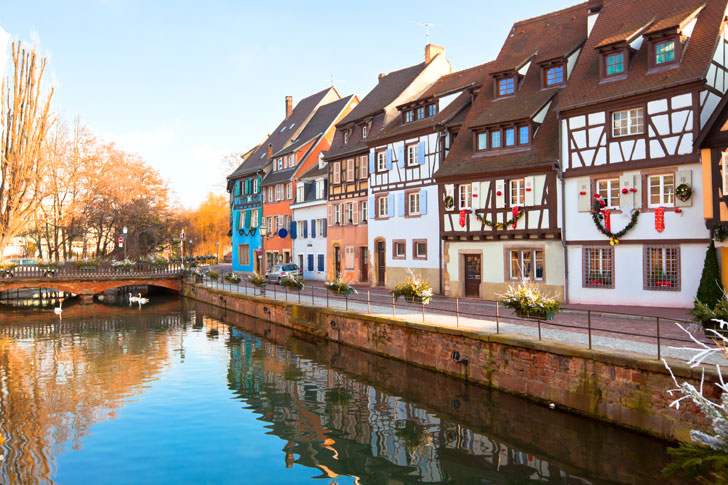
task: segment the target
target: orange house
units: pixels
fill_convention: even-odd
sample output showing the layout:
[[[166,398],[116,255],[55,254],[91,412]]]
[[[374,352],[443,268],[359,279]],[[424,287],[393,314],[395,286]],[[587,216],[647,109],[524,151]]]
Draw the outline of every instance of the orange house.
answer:
[[[293,239],[297,238],[296,224],[292,224],[292,210],[289,205],[296,200],[296,188],[299,177],[318,163],[320,153],[329,148],[335,131],[335,124],[351,110],[358,102],[358,98],[353,95],[341,98],[332,86],[329,96],[324,97],[306,121],[305,125],[291,142],[276,152],[269,155],[271,162],[270,171],[261,183],[263,194],[263,215],[266,232],[263,241],[266,271],[274,264],[292,262]],[[329,101],[331,97],[335,97],[334,101]]]

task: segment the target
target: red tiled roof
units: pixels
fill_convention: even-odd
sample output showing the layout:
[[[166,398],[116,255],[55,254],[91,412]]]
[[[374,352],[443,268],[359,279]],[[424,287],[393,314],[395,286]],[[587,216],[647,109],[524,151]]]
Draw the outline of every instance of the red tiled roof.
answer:
[[[598,103],[665,87],[687,83],[703,78],[706,74],[712,57],[726,9],[726,0],[676,0],[606,0],[578,60],[559,104],[561,110]],[[686,17],[705,3],[705,7],[698,15],[695,27],[683,53],[679,66],[671,69],[648,73],[648,42],[643,42],[638,52],[633,56],[625,78],[608,82],[600,82],[599,71],[600,54],[596,49],[605,39],[609,39],[628,22],[632,25],[644,25],[657,15],[654,25],[662,26],[675,23],[677,18]]]
[[[647,35],[657,33],[666,30],[680,27],[685,21],[693,18],[705,5],[705,3],[696,8],[693,6],[689,6],[681,10],[670,16],[658,20],[644,33]]]
[[[566,57],[585,42],[587,25],[587,3],[514,24],[512,32],[504,44],[491,72],[516,69],[526,56],[532,56],[532,60],[515,95],[507,98],[494,99],[494,81],[490,79],[484,83],[470,109],[447,157],[436,174],[436,178],[459,176],[470,176],[497,171],[505,171],[529,167],[551,167],[558,159],[558,123],[555,112],[563,88],[543,89],[539,62]],[[551,104],[543,121],[534,135],[531,147],[489,153],[474,153],[472,129],[479,126],[500,124],[531,117],[551,100]]]
[[[605,38],[594,47],[598,48],[604,47],[620,43],[629,43],[642,34],[654,23],[655,17],[653,16],[645,22],[645,19],[627,17],[623,19],[623,23],[609,36]]]

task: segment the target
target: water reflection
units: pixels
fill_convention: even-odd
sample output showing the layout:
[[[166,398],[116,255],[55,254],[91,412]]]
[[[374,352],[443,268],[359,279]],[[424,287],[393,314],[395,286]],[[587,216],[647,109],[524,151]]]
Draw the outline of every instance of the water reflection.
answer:
[[[335,344],[303,339],[286,329],[206,305],[176,300],[158,300],[143,309],[109,305],[71,306],[60,321],[50,312],[0,309],[0,433],[7,438],[0,473],[1,483],[222,483],[300,483],[317,477],[327,484],[504,483],[539,481],[558,483],[662,483],[659,471],[667,461],[663,442],[575,416],[546,409],[513,396],[487,390],[434,373]]]

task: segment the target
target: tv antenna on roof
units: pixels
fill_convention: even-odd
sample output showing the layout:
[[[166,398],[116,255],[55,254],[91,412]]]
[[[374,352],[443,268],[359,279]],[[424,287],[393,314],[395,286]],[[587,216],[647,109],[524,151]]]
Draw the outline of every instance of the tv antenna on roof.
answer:
[[[430,23],[412,22],[414,24],[419,26],[423,26],[425,27],[426,39],[426,44],[430,44],[430,37],[429,28],[432,27],[439,26],[439,24]]]

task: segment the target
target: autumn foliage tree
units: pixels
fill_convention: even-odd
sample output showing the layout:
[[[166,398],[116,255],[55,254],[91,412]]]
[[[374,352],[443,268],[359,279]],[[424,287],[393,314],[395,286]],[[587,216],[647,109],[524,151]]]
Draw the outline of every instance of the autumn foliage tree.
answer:
[[[223,194],[217,194],[210,192],[196,209],[186,212],[184,216],[184,223],[188,241],[192,240],[189,250],[184,251],[188,254],[215,255],[217,250],[217,241],[220,242],[220,256],[222,260],[223,253],[230,247],[229,226],[229,214],[228,197]]]

